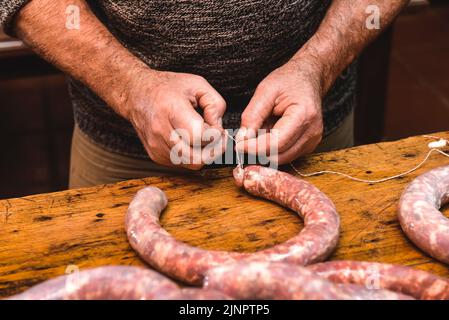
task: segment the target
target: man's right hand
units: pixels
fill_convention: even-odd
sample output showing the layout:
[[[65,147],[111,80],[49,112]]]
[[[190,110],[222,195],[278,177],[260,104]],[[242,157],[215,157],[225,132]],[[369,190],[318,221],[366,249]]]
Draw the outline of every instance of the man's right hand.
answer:
[[[156,163],[167,166],[174,166],[170,151],[177,145],[184,157],[188,154],[188,158],[178,165],[191,170],[198,170],[202,168],[205,162],[220,155],[224,152],[225,144],[224,140],[211,142],[221,142],[220,154],[213,154],[213,149],[204,149],[200,147],[209,142],[203,141],[205,129],[216,129],[216,135],[224,136],[221,121],[226,108],[226,103],[219,93],[202,77],[190,74],[167,72],[161,72],[148,69],[148,71],[142,73],[131,83],[125,104],[125,115],[135,128],[150,158]],[[175,130],[183,130],[185,134],[179,137],[173,134]],[[201,108],[203,112],[203,117],[194,109]]]
[[[173,129],[185,129],[189,138],[182,142],[182,154],[190,153],[192,161],[179,165],[191,169],[200,169],[204,163],[214,156],[211,151],[219,148],[192,148],[201,138],[203,131],[210,127],[223,131],[220,121],[226,107],[223,99],[202,77],[186,74],[155,71],[151,69],[119,43],[109,31],[92,12],[86,0],[42,0],[29,2],[16,16],[13,24],[16,35],[36,52],[65,72],[85,84],[119,114],[129,120],[134,126],[152,160],[167,166],[173,166],[170,156],[170,149],[174,144],[170,139]],[[79,29],[66,29],[67,16],[66,10],[69,5],[79,7],[80,21]],[[203,109],[204,119],[195,110],[196,106]]]

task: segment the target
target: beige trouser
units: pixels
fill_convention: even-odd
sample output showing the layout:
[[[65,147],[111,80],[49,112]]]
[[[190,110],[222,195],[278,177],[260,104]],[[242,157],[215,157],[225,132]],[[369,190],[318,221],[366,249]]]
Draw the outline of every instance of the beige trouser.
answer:
[[[161,176],[169,173],[182,172],[186,172],[188,170],[167,168],[156,164],[150,160],[141,159],[123,155],[106,150],[94,143],[81,132],[77,126],[75,126],[72,143],[70,170],[69,189],[78,188],[116,182],[130,179],[134,179],[153,176]],[[354,126],[354,117],[352,112],[344,121],[341,126],[322,141],[317,148],[315,152],[322,152],[346,148],[353,146],[354,142],[353,130]]]

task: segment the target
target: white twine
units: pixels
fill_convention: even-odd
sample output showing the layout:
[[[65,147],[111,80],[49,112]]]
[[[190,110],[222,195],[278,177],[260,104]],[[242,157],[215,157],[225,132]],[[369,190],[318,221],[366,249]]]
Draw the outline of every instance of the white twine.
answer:
[[[449,158],[449,154],[437,148],[440,148],[449,145],[449,141],[439,137],[430,135],[423,135],[423,137],[438,140],[427,144],[430,149],[428,153],[420,163],[412,168],[406,171],[389,177],[373,180],[358,178],[342,172],[335,171],[329,170],[325,170],[309,173],[303,173],[298,170],[294,166],[292,162],[290,162],[290,165],[295,172],[300,176],[304,178],[311,177],[324,174],[332,174],[342,176],[346,178],[357,182],[366,183],[372,183],[372,184],[385,182],[391,180],[401,177],[405,176],[417,170],[423,166],[427,162],[431,155],[435,152],[445,156]],[[243,160],[239,157],[244,155],[236,150],[236,155],[237,163],[239,167],[243,168]],[[232,140],[237,143],[236,139],[225,129],[225,134]]]
[[[302,177],[310,177],[323,174],[332,174],[339,175],[354,181],[365,183],[379,183],[395,179],[401,177],[405,176],[417,170],[424,165],[431,155],[435,152],[439,153],[449,158],[449,154],[443,151],[436,148],[431,148],[423,160],[419,164],[412,168],[404,172],[388,177],[380,179],[374,180],[363,179],[351,176],[342,172],[327,170],[309,173],[303,173],[294,167],[293,163],[290,163],[290,165],[295,172]],[[437,143],[438,141],[440,144],[443,140],[446,143],[439,145],[442,147],[449,144],[447,140],[438,137],[425,135],[426,138],[438,139]]]
[[[236,155],[237,165],[241,168],[243,168],[243,160],[239,157],[242,156],[242,157],[244,156],[243,153],[239,153],[239,151],[235,150],[236,151]],[[224,130],[226,136],[233,140],[237,145],[237,140],[226,130]]]

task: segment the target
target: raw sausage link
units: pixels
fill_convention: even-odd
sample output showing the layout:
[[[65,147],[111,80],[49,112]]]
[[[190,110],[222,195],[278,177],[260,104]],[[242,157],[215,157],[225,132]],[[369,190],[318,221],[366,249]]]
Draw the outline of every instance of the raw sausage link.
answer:
[[[391,299],[395,300],[402,299],[412,299],[411,297],[384,290],[379,290],[375,293],[370,292],[371,290],[362,287],[353,285],[339,285],[331,282],[300,266],[276,262],[251,262],[249,263],[238,263],[226,265],[209,270],[206,275],[204,282],[204,287],[221,291],[227,295],[237,299],[271,299],[294,300],[340,300]]]
[[[249,166],[244,169],[237,167],[234,171],[234,177],[237,184],[243,186],[246,191],[253,195],[273,201],[296,212],[304,221],[304,227],[299,234],[281,245],[265,250],[264,255],[270,256],[269,261],[280,261],[303,265],[307,265],[325,260],[333,251],[337,245],[340,228],[340,218],[332,201],[317,188],[308,182],[281,171],[259,166]]]
[[[129,241],[131,245],[143,259],[155,268],[170,276],[190,284],[201,284],[205,273],[208,269],[228,263],[240,261],[286,261],[300,265],[304,265],[324,260],[334,249],[338,241],[339,229],[339,217],[332,202],[314,186],[304,181],[287,174],[272,169],[255,166],[245,168],[243,172],[235,172],[236,183],[242,185],[251,193],[269,199],[286,206],[299,213],[304,219],[305,227],[299,234],[286,242],[265,250],[254,253],[243,253],[220,251],[208,251],[188,245],[175,239],[160,226],[159,219],[161,213],[167,205],[167,199],[165,195],[160,189],[153,187],[147,187],[139,191],[129,206],[126,217],[126,228]]]
[[[125,266],[107,266],[74,273],[49,280],[30,289],[21,294],[11,297],[12,300],[118,300],[154,300],[165,299],[171,295],[178,293],[180,289],[174,282],[163,276],[153,271],[141,268]]]
[[[309,266],[308,269],[315,272],[320,276],[337,283],[348,284],[356,284],[361,286],[365,286],[390,290],[412,296],[416,299],[449,299],[449,281],[424,271],[414,269],[397,265],[371,262],[345,261],[330,261]]]
[[[200,288],[202,289],[192,288],[183,288],[168,299],[173,300],[230,300],[231,298],[223,293],[222,292],[210,289],[206,289]]]
[[[421,249],[435,258],[445,263],[449,263],[449,220],[439,211],[440,207],[449,201],[449,166],[444,166],[429,171],[421,175],[411,182],[404,191],[400,199],[399,212],[399,219],[402,229],[411,240]]]
[[[230,252],[208,251],[188,245],[175,239],[165,230],[160,226],[159,216],[168,203],[165,193],[155,187],[148,187],[140,189],[128,207],[126,218],[126,229],[129,242],[136,252],[147,262],[158,270],[170,276],[191,284],[201,284],[202,278],[204,273],[208,268],[237,260],[242,254]]]
[[[335,284],[338,286],[346,293],[351,296],[351,299],[356,300],[416,300],[412,296],[392,291],[384,289],[367,288],[359,285],[349,284]]]

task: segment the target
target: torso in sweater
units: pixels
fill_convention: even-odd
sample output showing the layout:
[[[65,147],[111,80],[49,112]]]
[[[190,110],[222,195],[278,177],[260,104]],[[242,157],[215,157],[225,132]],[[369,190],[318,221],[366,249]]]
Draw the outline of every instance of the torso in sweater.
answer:
[[[240,114],[246,105],[259,82],[269,73],[286,62],[316,31],[328,8],[330,0],[143,0],[136,1],[125,0],[89,1],[93,10],[121,43],[151,67],[160,70],[191,73],[203,76],[217,89],[227,102],[228,107],[224,120],[224,128],[238,128]],[[136,156],[144,157],[145,153],[131,125],[117,115],[87,88],[71,79],[70,84],[76,121],[82,131],[86,133],[92,140],[113,151]],[[353,108],[355,81],[355,67],[351,66],[339,80],[324,101],[323,112],[325,123],[325,135],[333,131]]]

